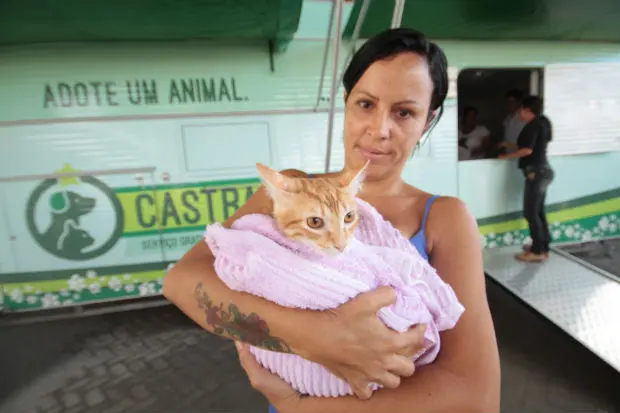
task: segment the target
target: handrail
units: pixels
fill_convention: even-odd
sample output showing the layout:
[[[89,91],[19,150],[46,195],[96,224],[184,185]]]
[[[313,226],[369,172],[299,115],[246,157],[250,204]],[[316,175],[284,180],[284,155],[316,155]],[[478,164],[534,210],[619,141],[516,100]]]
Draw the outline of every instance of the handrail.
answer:
[[[340,74],[338,84],[342,84],[345,71],[344,69],[348,66],[352,57],[355,53],[357,49],[357,43],[363,22],[364,22],[369,6],[370,0],[363,0],[363,1],[351,38],[351,47],[347,56],[344,63],[344,67]]]
[[[331,156],[331,149],[333,134],[333,129],[335,112],[336,94],[338,87],[339,54],[341,46],[341,32],[343,9],[343,0],[335,0],[336,13],[335,14],[336,24],[335,33],[333,41],[334,45],[332,55],[332,67],[330,95],[328,121],[328,130],[326,154],[325,167],[325,172],[329,172]]]
[[[391,24],[391,28],[397,28],[401,26],[402,19],[405,2],[407,0],[396,0],[395,5],[393,11],[392,21]]]
[[[330,17],[328,27],[328,32],[326,37],[322,63],[321,74],[319,82],[316,105],[314,106],[317,111],[320,104],[320,100],[322,96],[322,91],[323,87],[329,48],[330,46],[331,37],[333,25],[335,8],[336,8],[336,3],[332,1],[332,4],[330,12]],[[339,33],[336,35],[339,36]]]
[[[53,179],[88,176],[94,176],[115,175],[128,174],[151,173],[155,171],[156,167],[145,167],[141,168],[125,168],[119,169],[97,170],[78,171],[68,172],[61,172],[45,174],[41,174],[21,175],[5,177],[0,177],[0,183],[31,181],[35,181],[49,179]]]

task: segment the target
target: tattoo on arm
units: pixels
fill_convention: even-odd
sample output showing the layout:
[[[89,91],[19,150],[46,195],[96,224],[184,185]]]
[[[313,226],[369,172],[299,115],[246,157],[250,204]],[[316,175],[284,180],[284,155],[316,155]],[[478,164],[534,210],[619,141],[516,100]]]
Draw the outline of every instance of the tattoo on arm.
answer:
[[[213,333],[222,336],[227,336],[236,341],[240,341],[248,343],[254,346],[277,352],[292,353],[290,347],[281,338],[271,336],[267,323],[255,313],[245,314],[241,313],[236,305],[232,303],[225,309],[223,303],[215,304],[204,289],[202,283],[198,283],[194,291],[194,295],[199,307],[204,310],[207,324],[213,327]]]

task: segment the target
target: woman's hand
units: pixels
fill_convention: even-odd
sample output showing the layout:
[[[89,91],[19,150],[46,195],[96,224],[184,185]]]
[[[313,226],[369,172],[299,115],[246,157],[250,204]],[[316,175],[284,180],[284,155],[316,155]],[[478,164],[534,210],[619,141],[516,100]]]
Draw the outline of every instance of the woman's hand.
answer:
[[[301,356],[324,366],[335,375],[348,382],[359,399],[368,399],[372,393],[368,384],[375,382],[389,388],[395,388],[400,385],[401,377],[410,377],[415,369],[412,357],[423,348],[423,339],[426,325],[418,325],[404,333],[399,333],[387,327],[378,317],[379,310],[394,303],[396,299],[395,291],[390,287],[380,287],[375,290],[362,294],[331,311],[319,312],[309,312],[304,335],[304,345],[296,351]]]
[[[281,378],[260,366],[246,345],[240,342],[235,342],[239,357],[240,363],[247,375],[253,388],[262,393],[273,406],[279,411],[296,411],[296,408],[300,401],[301,397],[299,393]]]

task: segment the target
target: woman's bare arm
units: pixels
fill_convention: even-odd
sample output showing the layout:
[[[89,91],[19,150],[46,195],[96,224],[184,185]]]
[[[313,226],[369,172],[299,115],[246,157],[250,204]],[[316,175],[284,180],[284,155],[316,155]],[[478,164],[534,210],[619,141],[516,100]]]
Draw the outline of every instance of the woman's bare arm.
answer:
[[[437,200],[429,217],[427,228],[432,263],[444,281],[450,284],[465,307],[465,311],[454,329],[441,333],[441,351],[435,362],[419,369],[396,389],[380,389],[368,400],[360,400],[355,397],[323,398],[303,397],[294,413],[313,413],[321,411],[340,413],[356,412],[381,413],[499,413],[500,372],[498,351],[494,329],[487,301],[479,235],[475,219],[471,216],[462,202],[455,198],[445,197]],[[281,410],[275,406],[281,413],[293,413],[292,411]]]
[[[292,352],[296,350],[294,343],[289,343],[282,338],[281,333],[290,337],[299,337],[303,331],[298,331],[302,325],[296,324],[305,313],[297,310],[281,307],[253,295],[231,290],[220,280],[214,270],[214,257],[206,243],[201,240],[188,251],[170,271],[164,279],[163,295],[182,310],[187,316],[212,333],[231,339],[238,340],[267,349],[282,352]],[[229,228],[234,221],[245,215],[255,213],[272,214],[272,203],[262,187],[222,225]],[[288,176],[307,176],[303,172],[295,170],[282,171]]]
[[[394,388],[400,384],[400,376],[408,376],[413,372],[411,360],[396,354],[401,350],[415,344],[418,339],[416,330],[400,334],[386,327],[377,316],[379,309],[395,302],[395,292],[390,288],[382,288],[362,294],[339,307],[329,311],[307,311],[283,307],[257,296],[232,290],[221,281],[214,270],[214,258],[208,246],[201,240],[169,271],[164,281],[163,294],[168,299],[189,317],[204,328],[214,334],[271,350],[282,352],[293,352],[305,358],[323,365],[335,374],[348,382],[360,397],[368,397],[370,393],[367,386],[368,382],[375,381]],[[246,214],[257,213],[271,214],[272,203],[262,186],[224,225],[229,226],[237,219]],[[289,170],[283,172],[290,176],[304,176],[304,172]]]

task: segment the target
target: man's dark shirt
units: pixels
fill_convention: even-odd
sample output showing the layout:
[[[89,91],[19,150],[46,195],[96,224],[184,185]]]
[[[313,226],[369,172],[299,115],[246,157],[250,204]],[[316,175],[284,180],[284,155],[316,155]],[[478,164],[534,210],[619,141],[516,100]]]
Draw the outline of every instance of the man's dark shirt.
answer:
[[[528,166],[543,166],[548,164],[547,153],[547,147],[549,142],[552,138],[552,127],[550,121],[543,115],[539,115],[524,126],[517,140],[517,146],[520,148],[529,148],[533,150],[530,155],[520,158],[517,166],[522,169]]]

